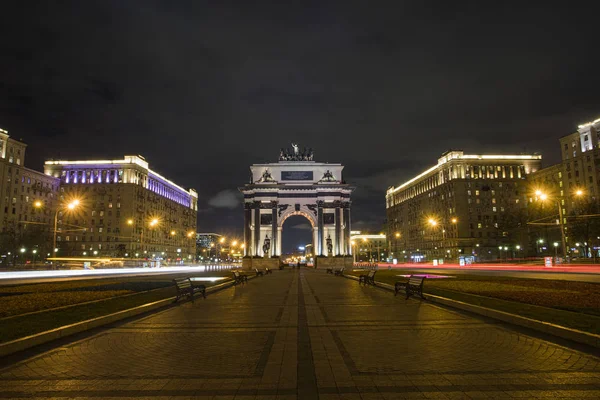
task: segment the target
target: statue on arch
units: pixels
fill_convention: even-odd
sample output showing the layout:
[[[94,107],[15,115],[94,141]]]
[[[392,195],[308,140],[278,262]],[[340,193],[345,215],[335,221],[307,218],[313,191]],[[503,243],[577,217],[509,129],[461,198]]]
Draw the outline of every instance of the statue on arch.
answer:
[[[270,247],[270,243],[271,241],[268,235],[266,235],[264,241],[262,249],[263,249],[263,255],[266,256],[269,254]]]
[[[259,182],[276,182],[273,178],[271,174],[268,169],[265,169]]]
[[[332,241],[332,240],[329,234],[328,233],[328,237],[326,239],[326,243],[328,255],[331,255],[333,250]]]
[[[298,144],[294,143],[292,143],[293,153],[294,159],[297,160],[299,156],[299,148]]]

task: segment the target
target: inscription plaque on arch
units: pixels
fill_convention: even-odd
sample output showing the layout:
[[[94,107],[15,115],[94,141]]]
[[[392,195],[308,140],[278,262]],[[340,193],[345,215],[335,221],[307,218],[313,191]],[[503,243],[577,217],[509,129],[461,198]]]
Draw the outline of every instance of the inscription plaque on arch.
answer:
[[[296,181],[313,180],[313,171],[281,171],[281,180],[292,181]]]

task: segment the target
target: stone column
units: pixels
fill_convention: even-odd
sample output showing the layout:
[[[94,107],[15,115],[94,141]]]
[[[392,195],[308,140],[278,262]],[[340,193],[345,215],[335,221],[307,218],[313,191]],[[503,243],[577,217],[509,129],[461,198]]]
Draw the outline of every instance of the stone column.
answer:
[[[252,214],[251,203],[244,203],[244,256],[250,255],[251,253],[250,247],[251,243],[251,236],[252,236],[251,232]]]
[[[344,233],[345,255],[352,255],[351,234],[350,206],[350,202],[344,203],[343,212],[344,223],[345,225]]]
[[[253,255],[258,256],[259,254],[260,229],[261,224],[260,217],[260,203],[258,202],[254,202],[254,232]]]
[[[272,215],[272,221],[271,238],[272,236],[271,243],[271,256],[276,256],[278,255],[277,251],[278,239],[278,234],[277,226],[278,228],[277,213],[277,204],[279,204],[275,201],[271,201]]]
[[[341,211],[340,206],[342,205],[338,202],[336,202],[335,209],[335,255],[340,255],[341,253]]]
[[[318,250],[317,255],[324,255],[325,243],[324,230],[323,209],[324,201],[317,201],[317,211],[318,233]]]
[[[282,227],[278,227],[277,230],[277,245],[276,254],[280,256],[282,254],[281,243],[282,231]]]

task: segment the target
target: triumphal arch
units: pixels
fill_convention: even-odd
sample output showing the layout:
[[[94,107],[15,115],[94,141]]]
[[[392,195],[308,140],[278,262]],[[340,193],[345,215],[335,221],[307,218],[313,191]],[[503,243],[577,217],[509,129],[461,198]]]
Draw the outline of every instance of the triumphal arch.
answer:
[[[299,145],[293,144],[291,149],[281,149],[278,162],[252,165],[250,182],[239,188],[244,196],[244,267],[248,268],[278,265],[282,252],[281,245],[282,227],[286,219],[294,215],[304,216],[310,223],[312,227],[313,248],[317,267],[341,265],[351,260],[352,248],[350,239],[351,219],[350,197],[354,188],[344,182],[342,175],[343,164],[314,162],[312,149],[300,150]]]

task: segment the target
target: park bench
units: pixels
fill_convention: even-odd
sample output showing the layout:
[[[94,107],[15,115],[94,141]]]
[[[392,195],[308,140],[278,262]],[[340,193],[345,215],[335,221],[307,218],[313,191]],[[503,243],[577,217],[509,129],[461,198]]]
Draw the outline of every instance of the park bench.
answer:
[[[272,274],[272,270],[271,270],[267,267],[265,267],[265,274]]]
[[[339,276],[343,276],[344,272],[344,267],[340,267],[339,269],[334,271],[334,275]]]
[[[375,281],[374,279],[375,273],[378,271],[374,270],[370,270],[367,274],[363,274],[359,276],[359,283],[369,284],[375,285]]]
[[[264,274],[264,272],[259,270],[256,268],[254,268],[256,275],[257,276],[263,276]]]
[[[423,286],[425,278],[424,276],[415,276],[411,275],[408,281],[400,282],[395,282],[395,296],[403,289],[406,293],[406,300],[412,295],[419,295],[423,299],[425,299],[423,295]]]
[[[246,275],[241,273],[237,271],[233,271],[233,277],[235,286],[236,285],[239,283],[243,283],[247,282],[248,277]]]
[[[334,269],[330,267],[331,268],[328,268],[326,269],[326,273],[331,274],[335,273],[334,272]]]
[[[173,281],[175,285],[177,292],[177,296],[175,302],[184,297],[185,296],[189,296],[193,302],[195,293],[201,293],[204,298],[206,297],[205,293],[206,287],[205,285],[194,285],[190,279],[191,278],[183,278],[179,279],[174,279]]]

